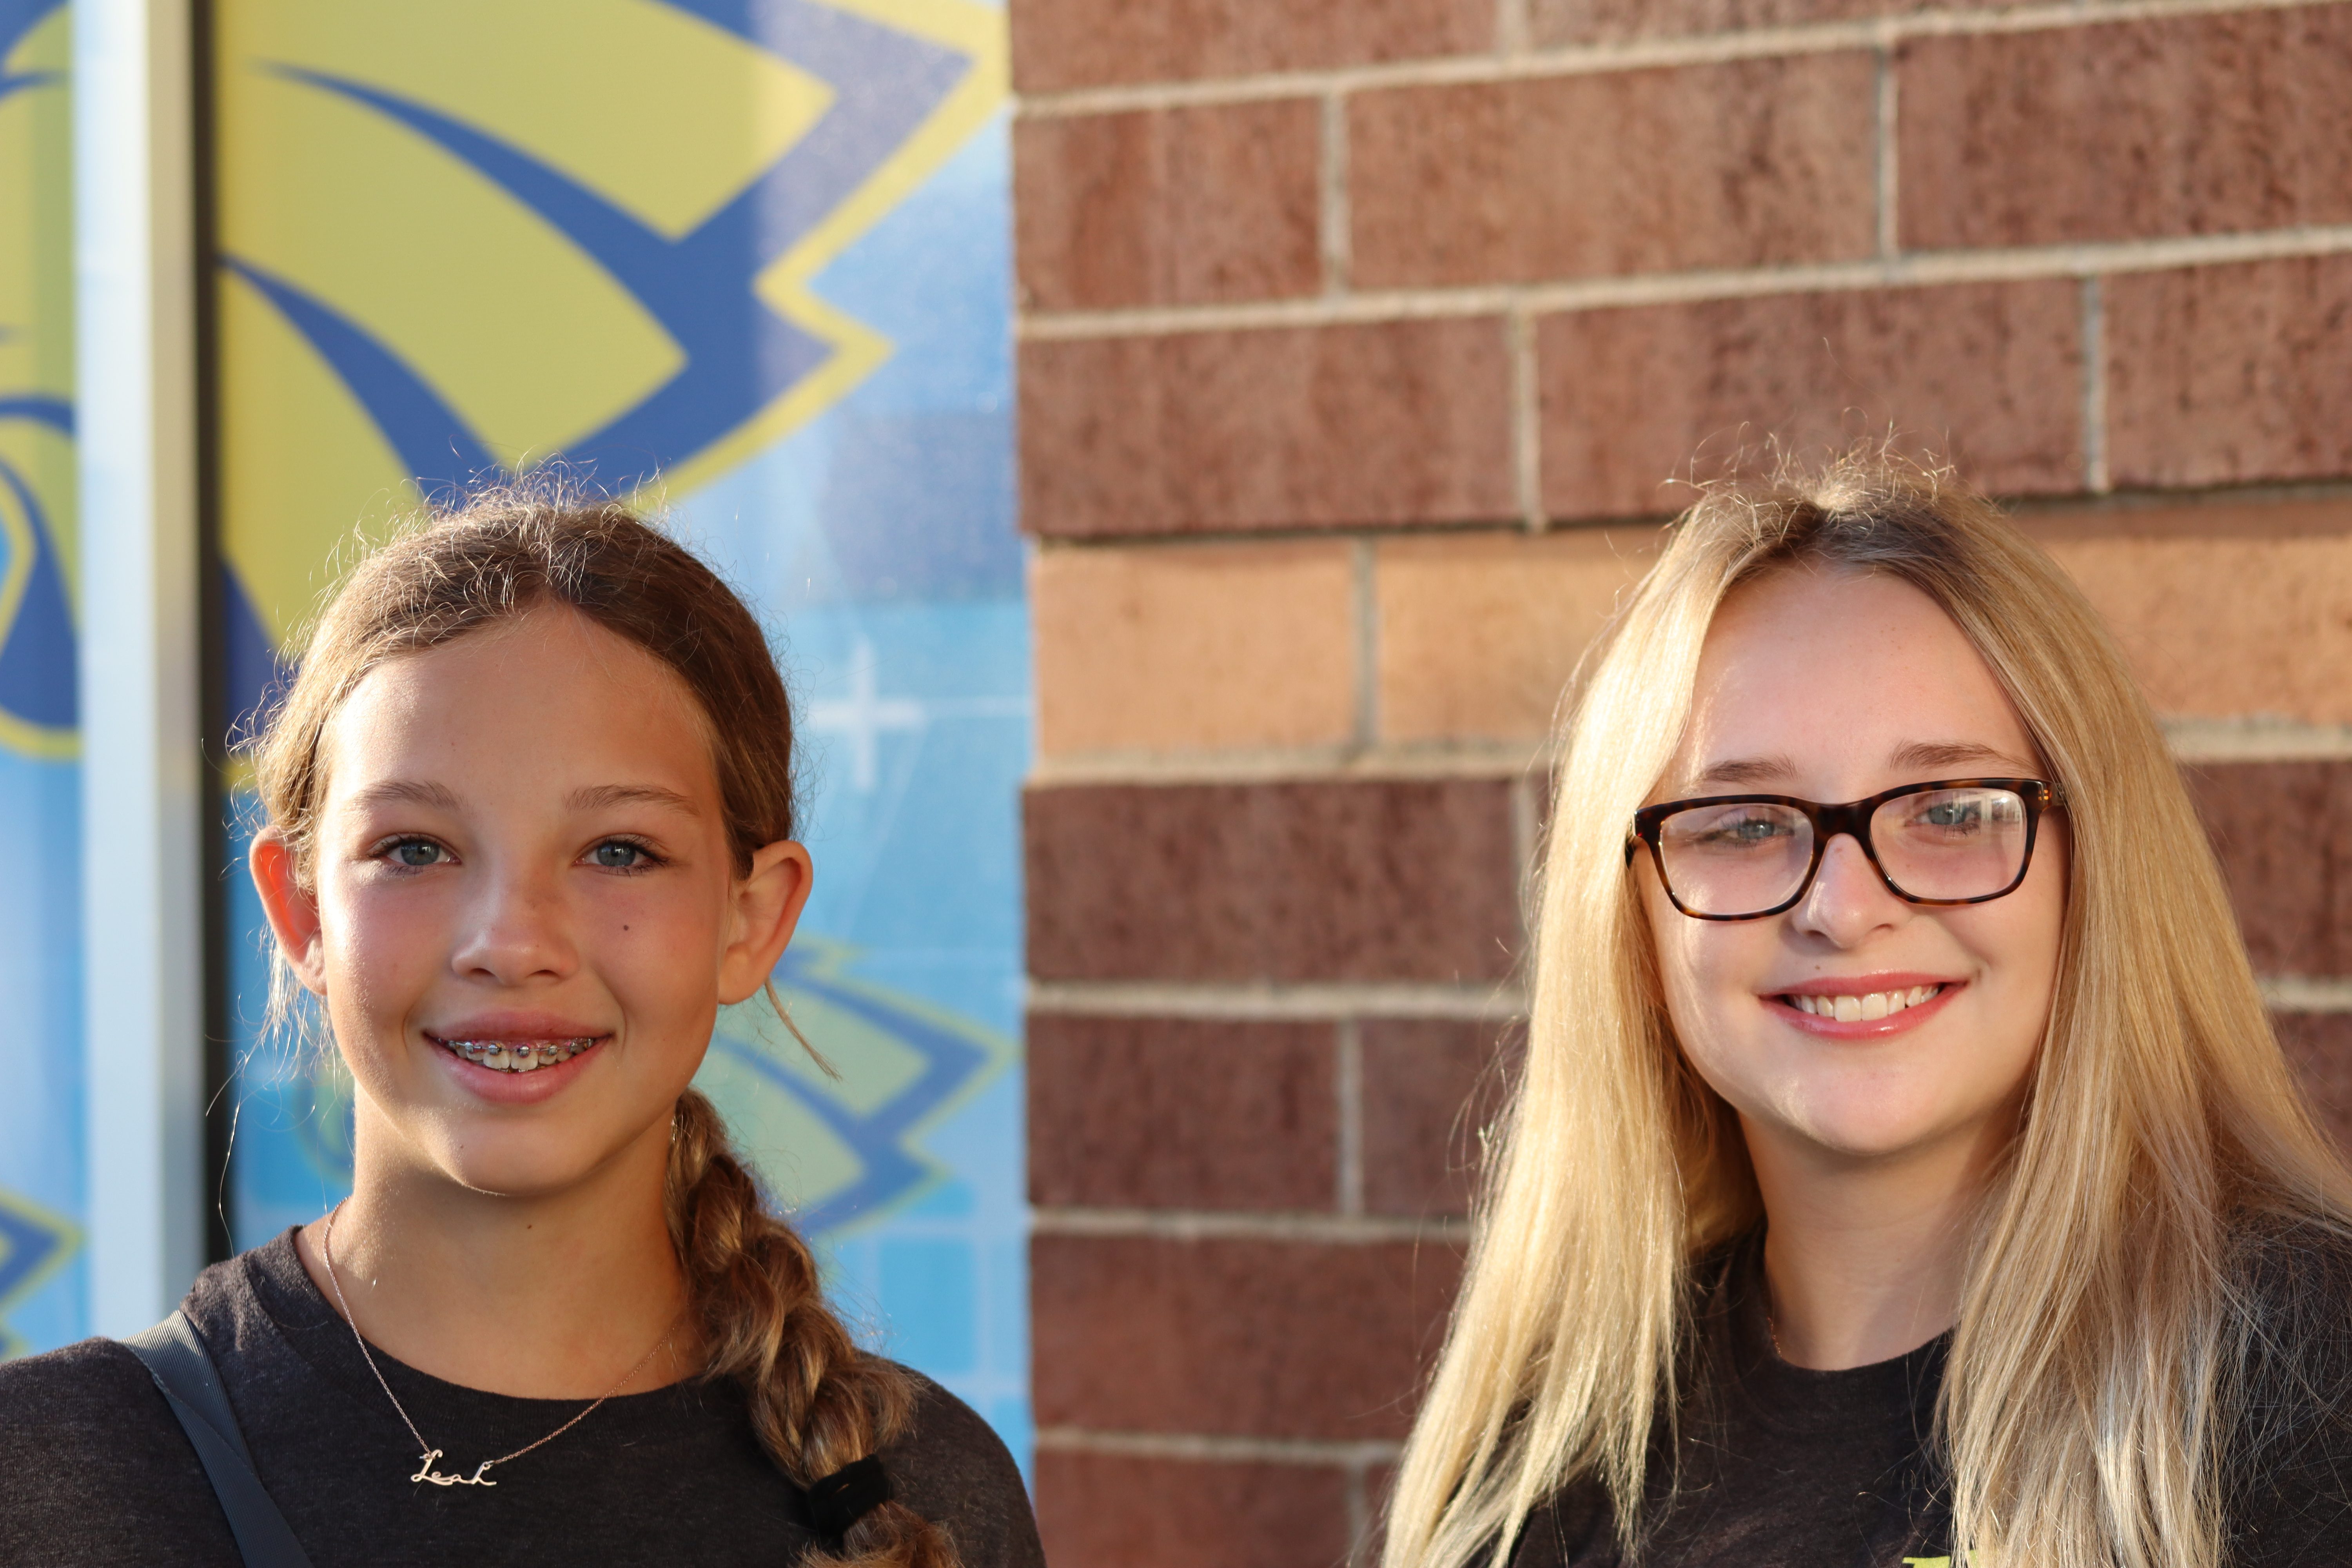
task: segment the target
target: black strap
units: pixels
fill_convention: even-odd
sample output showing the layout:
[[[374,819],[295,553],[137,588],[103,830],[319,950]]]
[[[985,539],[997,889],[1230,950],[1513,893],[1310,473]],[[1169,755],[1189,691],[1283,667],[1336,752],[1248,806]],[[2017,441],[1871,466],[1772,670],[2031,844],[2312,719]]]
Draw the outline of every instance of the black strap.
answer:
[[[870,1510],[895,1498],[890,1479],[879,1458],[869,1455],[811,1484],[806,1493],[814,1531],[822,1540],[838,1541]]]
[[[157,1326],[122,1342],[147,1367],[195,1450],[228,1520],[247,1568],[310,1568],[310,1562],[288,1523],[260,1482],[210,1356],[184,1310],[177,1310]]]

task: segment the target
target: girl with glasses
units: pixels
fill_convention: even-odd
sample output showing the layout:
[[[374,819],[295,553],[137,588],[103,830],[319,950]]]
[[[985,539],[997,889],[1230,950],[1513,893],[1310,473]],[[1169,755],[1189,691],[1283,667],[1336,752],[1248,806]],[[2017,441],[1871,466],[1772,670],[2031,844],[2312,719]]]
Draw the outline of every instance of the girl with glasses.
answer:
[[[1854,458],[1813,479],[1709,493],[1691,510],[1580,670],[1565,713],[1532,942],[1532,1007],[1523,1078],[1491,1162],[1467,1279],[1391,1506],[1388,1568],[1617,1564],[2050,1564],[2083,1568],[2352,1563],[2352,1176],[2304,1104],[2275,1042],[2209,846],[2149,709],[2094,612],[2060,570],[1987,503],[1938,474]]]

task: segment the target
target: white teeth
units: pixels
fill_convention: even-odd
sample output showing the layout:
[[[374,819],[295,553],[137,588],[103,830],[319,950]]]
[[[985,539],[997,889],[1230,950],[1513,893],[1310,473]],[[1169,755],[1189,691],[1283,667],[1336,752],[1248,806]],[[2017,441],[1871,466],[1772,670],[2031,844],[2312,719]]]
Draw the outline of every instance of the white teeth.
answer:
[[[1860,994],[1819,995],[1804,994],[1787,994],[1785,999],[1798,1010],[1811,1016],[1830,1017],[1845,1022],[1879,1020],[1933,998],[1943,987],[1939,984],[1927,984],[1899,991]]]
[[[524,1073],[571,1059],[598,1043],[593,1037],[558,1040],[525,1041],[440,1040],[444,1047],[478,1065],[509,1073]]]

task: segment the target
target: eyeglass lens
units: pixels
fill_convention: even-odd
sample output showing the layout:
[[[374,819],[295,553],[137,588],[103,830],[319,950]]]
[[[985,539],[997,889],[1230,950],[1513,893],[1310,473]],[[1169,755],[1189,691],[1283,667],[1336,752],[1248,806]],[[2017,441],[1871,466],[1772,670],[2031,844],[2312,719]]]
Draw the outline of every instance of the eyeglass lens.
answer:
[[[1964,900],[2000,893],[2019,878],[2027,850],[2027,811],[2020,795],[2006,789],[1975,787],[1916,792],[1885,801],[1872,815],[1868,832],[1881,869],[1900,894],[1921,900]],[[1665,882],[1676,900],[1695,914],[1726,916],[1761,913],[1795,898],[1814,859],[1813,826],[1804,813],[1790,806],[1760,802],[1735,802],[1698,806],[1670,816],[1661,825],[1657,842]]]

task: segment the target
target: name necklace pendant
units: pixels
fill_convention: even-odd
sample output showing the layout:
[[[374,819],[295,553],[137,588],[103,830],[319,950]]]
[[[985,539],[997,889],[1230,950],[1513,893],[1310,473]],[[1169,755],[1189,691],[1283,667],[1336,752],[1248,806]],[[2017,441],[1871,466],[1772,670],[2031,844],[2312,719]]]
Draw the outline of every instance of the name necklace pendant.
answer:
[[[369,1368],[421,1449],[419,1469],[407,1479],[443,1487],[458,1486],[496,1487],[499,1483],[487,1478],[488,1469],[514,1460],[563,1435],[625,1387],[673,1340],[678,1323],[684,1321],[684,1310],[662,1339],[605,1393],[546,1436],[507,1455],[480,1462],[471,1476],[441,1473],[433,1468],[445,1451],[428,1444],[390,1387],[357,1327],[344,1294],[332,1256],[331,1235],[342,1205],[340,1201],[325,1220],[321,1234],[321,1249],[338,1304]]]

